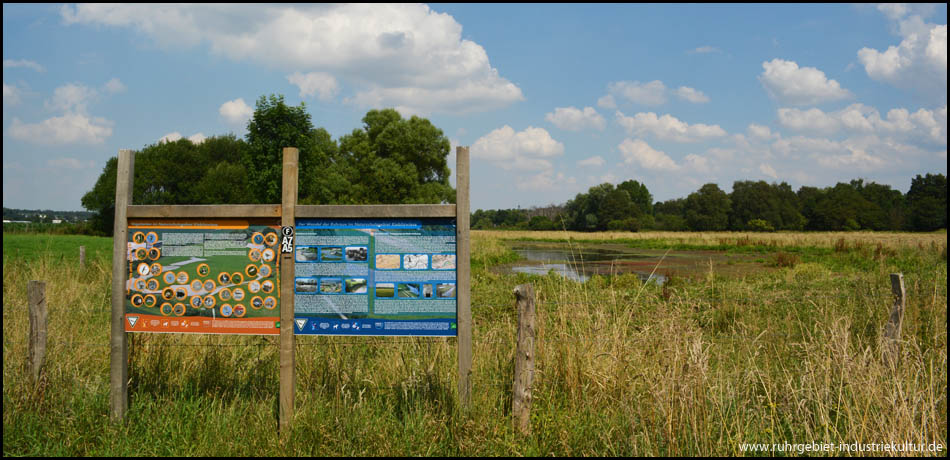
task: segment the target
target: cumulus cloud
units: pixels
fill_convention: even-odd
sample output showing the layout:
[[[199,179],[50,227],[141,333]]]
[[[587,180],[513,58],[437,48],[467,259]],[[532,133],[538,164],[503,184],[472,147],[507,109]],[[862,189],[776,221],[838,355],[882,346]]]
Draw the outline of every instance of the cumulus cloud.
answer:
[[[617,122],[630,134],[644,135],[651,134],[659,139],[680,142],[696,142],[725,136],[726,132],[717,125],[696,124],[690,125],[668,114],[658,117],[654,112],[639,113],[630,118],[617,110],[616,115]]]
[[[773,179],[778,179],[778,175],[775,169],[770,165],[766,163],[761,163],[759,166],[759,171],[763,174]]]
[[[61,7],[61,15],[65,23],[130,28],[148,37],[160,46],[173,49],[206,44],[212,53],[237,61],[248,61],[303,75],[319,71],[352,85],[356,93],[343,101],[358,105],[402,107],[411,112],[440,112],[461,113],[503,107],[524,99],[520,88],[504,78],[491,66],[485,49],[475,42],[462,38],[462,27],[451,15],[433,11],[427,5],[393,4],[236,5],[214,4],[162,5],[151,4],[84,4]]]
[[[319,99],[325,101],[332,99],[339,91],[339,85],[336,79],[330,74],[323,72],[312,72],[305,74],[296,72],[288,76],[288,81],[293,84],[299,87],[301,97],[315,96]]]
[[[705,94],[698,90],[684,86],[680,86],[676,91],[676,95],[680,98],[688,101],[694,103],[706,103],[710,101],[710,100]]]
[[[613,95],[608,94],[598,99],[597,103],[598,107],[608,109],[613,109],[617,107],[616,102]]]
[[[45,72],[45,68],[41,65],[33,61],[21,59],[22,60],[3,59],[3,68],[28,68],[34,70],[38,72]]]
[[[553,139],[547,131],[542,128],[529,127],[522,131],[516,132],[509,126],[505,125],[481,137],[472,145],[471,150],[472,157],[489,161],[504,169],[532,170],[537,171],[552,169],[550,158],[563,155],[564,151],[563,144]]]
[[[891,21],[901,39],[899,44],[889,46],[885,51],[864,47],[857,52],[858,58],[870,78],[902,88],[909,88],[940,99],[946,99],[947,63],[947,24],[925,23],[923,17],[933,9],[915,5],[893,4],[877,6]]]
[[[776,58],[771,61],[767,61],[762,64],[764,71],[758,78],[769,94],[778,101],[794,105],[812,105],[853,97],[849,90],[842,88],[836,80],[828,79],[822,70],[812,67],[799,67],[796,62]]]
[[[644,105],[661,105],[667,102],[666,94],[667,88],[660,80],[655,80],[647,83],[641,83],[638,81],[625,81],[613,82],[608,85],[608,92],[631,102]]]
[[[652,148],[645,141],[638,139],[625,139],[618,147],[624,159],[624,162],[628,164],[636,164],[645,169],[657,171],[671,171],[679,169],[679,166],[665,153]]]
[[[577,166],[590,167],[599,167],[604,165],[605,161],[603,157],[597,155],[577,162]]]
[[[773,134],[769,127],[752,123],[748,125],[747,131],[750,137],[760,140],[767,140],[772,138]]]
[[[27,142],[50,145],[59,145],[76,143],[83,144],[102,144],[112,133],[114,123],[101,117],[92,117],[79,113],[68,113],[62,116],[50,118],[39,123],[23,123],[18,118],[14,118],[8,132],[13,138]]]
[[[711,46],[707,45],[705,46],[701,46],[689,51],[690,54],[699,54],[718,53],[723,52],[718,48]]]
[[[554,112],[546,114],[545,119],[561,129],[572,131],[580,131],[586,129],[596,129],[602,131],[606,128],[606,121],[596,110],[591,107],[586,107],[582,110],[574,107],[558,107]]]
[[[11,106],[17,105],[20,101],[21,97],[21,91],[17,87],[13,85],[9,85],[4,82],[3,85],[3,104]]]
[[[577,182],[574,177],[568,177],[564,174],[559,172],[555,174],[552,170],[546,170],[537,174],[529,176],[525,178],[521,178],[516,185],[516,188],[520,190],[549,191],[561,190],[566,187],[575,186]]]
[[[237,98],[237,99],[226,102],[220,106],[219,113],[229,124],[239,126],[244,126],[253,114],[253,109],[244,102],[243,98]]]
[[[920,109],[912,113],[904,108],[890,109],[883,118],[877,109],[857,103],[838,111],[826,112],[816,108],[805,110],[790,108],[778,108],[779,122],[782,126],[796,131],[829,135],[841,132],[849,134],[872,134],[880,136],[894,136],[904,139],[917,141],[921,140],[945,146],[947,142],[947,105],[935,110]]]
[[[120,93],[126,91],[127,87],[122,83],[120,79],[116,78],[112,78],[103,86],[104,90],[109,93],[113,94]]]
[[[98,92],[94,89],[81,84],[69,83],[55,89],[52,98],[45,102],[45,106],[48,110],[59,111],[67,111],[86,112],[88,104],[93,101],[98,97]]]

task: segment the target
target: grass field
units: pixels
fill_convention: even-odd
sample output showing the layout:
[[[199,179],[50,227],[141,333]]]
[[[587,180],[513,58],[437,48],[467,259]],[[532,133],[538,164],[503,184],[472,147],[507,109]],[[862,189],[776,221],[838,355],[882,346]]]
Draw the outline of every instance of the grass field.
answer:
[[[110,238],[3,235],[3,450],[5,456],[175,455],[194,456],[362,455],[366,456],[571,455],[763,455],[742,450],[743,443],[904,443],[941,445],[947,454],[947,234],[791,233],[766,234],[499,232],[475,231],[472,238],[473,400],[470,410],[458,406],[455,339],[296,337],[296,420],[286,443],[277,434],[278,351],[276,338],[224,336],[131,335],[128,423],[109,422]],[[505,240],[538,239],[571,246],[607,241],[644,248],[763,252],[778,261],[772,269],[738,276],[722,275],[713,264],[703,276],[670,279],[662,286],[642,283],[635,275],[597,276],[582,284],[551,275],[540,277],[497,273],[490,268],[517,259]],[[538,332],[531,436],[524,438],[511,429],[510,412],[516,321],[512,288],[527,281],[537,290]],[[47,280],[50,333],[45,381],[35,387],[26,368],[27,343],[26,282],[31,279]],[[897,363],[882,359],[882,332],[892,304],[888,275],[903,272],[908,298]],[[87,245],[87,269],[78,270],[79,244]]]

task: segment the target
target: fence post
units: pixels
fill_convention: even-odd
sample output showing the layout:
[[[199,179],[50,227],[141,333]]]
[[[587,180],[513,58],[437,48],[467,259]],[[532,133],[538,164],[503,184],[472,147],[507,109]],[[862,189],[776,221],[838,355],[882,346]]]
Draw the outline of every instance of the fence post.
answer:
[[[457,264],[457,321],[458,327],[457,334],[458,356],[458,391],[461,404],[466,410],[470,407],[471,399],[471,386],[470,377],[473,357],[472,346],[472,334],[470,268],[470,209],[469,180],[470,174],[469,147],[458,146],[456,152],[456,224],[457,236],[456,240]]]
[[[30,334],[29,362],[32,375],[35,383],[39,383],[45,361],[45,355],[47,344],[47,330],[48,314],[46,298],[46,285],[45,281],[30,280],[27,286],[27,292],[29,308]]]
[[[532,399],[532,387],[535,363],[535,337],[536,331],[534,290],[531,284],[523,284],[515,287],[514,292],[518,317],[518,326],[512,401],[513,426],[525,436],[531,435],[531,425],[530,414]]]
[[[295,381],[294,318],[294,255],[292,249],[290,253],[281,252],[279,256],[280,274],[280,307],[279,376],[279,431],[282,439],[289,439],[294,412]],[[282,228],[295,228],[295,210],[298,194],[298,148],[283,148],[282,155],[282,205],[281,224]]]
[[[134,170],[134,155],[132,150],[121,149],[118,156],[113,247],[113,267],[111,296],[110,385],[110,395],[111,417],[113,421],[125,421],[128,405],[128,341],[124,326],[125,316],[125,303],[127,292],[127,278],[129,273],[128,250],[128,206],[132,201]]]
[[[900,341],[903,316],[906,304],[906,292],[902,273],[890,274],[891,287],[894,298],[894,302],[884,333],[886,344],[886,351],[892,359],[896,358]]]
[[[79,249],[79,267],[81,270],[85,268],[85,257],[86,255],[85,246],[80,246]]]

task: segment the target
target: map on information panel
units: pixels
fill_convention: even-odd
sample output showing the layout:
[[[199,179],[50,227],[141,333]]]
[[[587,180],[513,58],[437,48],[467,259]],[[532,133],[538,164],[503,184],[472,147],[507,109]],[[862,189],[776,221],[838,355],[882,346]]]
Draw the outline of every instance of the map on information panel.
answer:
[[[376,335],[457,336],[456,263],[456,225],[453,219],[382,220],[378,219],[298,219],[296,223],[294,297],[295,333],[326,335]]]
[[[279,226],[265,220],[130,220],[128,230],[129,237],[127,255],[129,274],[127,285],[125,331],[130,332],[239,334],[278,335],[280,330],[279,285]]]

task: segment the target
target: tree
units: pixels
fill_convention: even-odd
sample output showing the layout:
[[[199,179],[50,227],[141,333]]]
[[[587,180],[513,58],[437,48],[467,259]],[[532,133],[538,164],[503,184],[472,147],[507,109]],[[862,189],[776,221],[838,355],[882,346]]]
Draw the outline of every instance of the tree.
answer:
[[[918,175],[914,178],[906,197],[907,206],[909,210],[909,226],[911,230],[922,231],[931,231],[941,228],[947,228],[947,184],[946,177],[942,174],[928,174],[924,176]]]
[[[635,217],[639,218],[643,215],[648,215],[652,216],[654,212],[653,207],[653,198],[646,186],[635,180],[628,180],[618,184],[616,188],[626,191],[629,195],[633,203],[636,207]]]
[[[323,158],[319,158],[311,148],[311,143],[313,127],[310,116],[303,103],[296,107],[288,106],[284,101],[284,96],[271,95],[267,97],[263,96],[258,99],[252,119],[248,122],[246,140],[248,145],[247,152],[243,160],[246,171],[250,172],[248,182],[251,201],[255,203],[281,203],[282,152],[284,147],[296,147],[299,151],[299,170],[302,171],[300,189],[309,190],[316,170],[328,162]]]
[[[687,197],[685,205],[686,219],[689,228],[694,231],[718,231],[728,229],[730,205],[729,196],[714,183],[709,183],[702,186],[698,191],[691,194]]]
[[[769,184],[764,181],[736,181],[733,186],[733,190],[730,196],[731,205],[730,222],[730,228],[734,230],[751,230],[750,221],[762,220],[768,223],[767,227],[783,230],[801,230],[804,225],[804,219],[799,210],[798,198],[787,183],[775,184]]]

